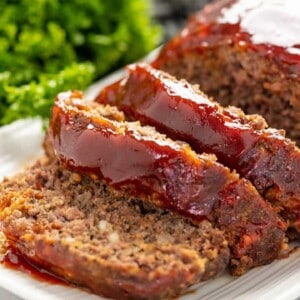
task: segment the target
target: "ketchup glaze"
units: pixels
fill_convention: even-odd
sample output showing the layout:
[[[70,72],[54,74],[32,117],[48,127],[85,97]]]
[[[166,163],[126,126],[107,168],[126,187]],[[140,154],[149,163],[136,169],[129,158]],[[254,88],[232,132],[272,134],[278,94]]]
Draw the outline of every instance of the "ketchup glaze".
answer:
[[[223,0],[207,6],[202,10],[191,17],[186,28],[165,47],[158,58],[152,65],[157,68],[166,58],[173,58],[180,57],[182,53],[198,51],[202,53],[209,49],[223,45],[231,45],[238,48],[240,51],[249,50],[257,53],[274,61],[278,66],[287,76],[294,77],[298,77],[300,69],[300,2],[296,0],[271,0],[267,1],[259,0]]]

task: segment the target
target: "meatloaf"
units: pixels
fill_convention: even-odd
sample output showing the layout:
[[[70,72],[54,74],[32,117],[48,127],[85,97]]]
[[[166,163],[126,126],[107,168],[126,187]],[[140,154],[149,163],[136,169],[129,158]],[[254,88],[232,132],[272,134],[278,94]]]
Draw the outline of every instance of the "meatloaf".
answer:
[[[101,103],[108,103],[116,105],[126,113],[128,117],[139,120],[145,124],[152,125],[173,138],[180,139],[187,142],[199,153],[206,152],[215,154],[221,163],[235,170],[242,176],[251,181],[263,197],[268,200],[288,223],[290,228],[290,236],[300,237],[300,151],[291,140],[284,137],[284,132],[273,129],[266,128],[266,123],[263,118],[256,115],[246,115],[239,109],[232,107],[224,108],[184,80],[179,81],[165,73],[144,64],[133,65],[128,68],[128,74],[124,79],[105,88],[95,100]]]
[[[245,0],[220,0],[208,5],[201,11],[192,16],[183,31],[166,45],[152,66],[162,69],[179,78],[185,78],[190,82],[200,84],[202,90],[219,101],[224,105],[233,105],[241,108],[247,113],[257,113],[264,116],[270,126],[286,130],[288,136],[300,144],[300,35],[300,6],[298,1],[290,0],[269,1],[257,0],[253,1]]]
[[[168,211],[160,209],[137,198],[126,197],[114,191],[104,183],[65,169],[53,157],[41,159],[26,171],[10,179],[6,179],[0,186],[0,213],[1,227],[10,244],[36,265],[44,268],[80,286],[86,287],[100,295],[117,299],[163,299],[175,297],[195,283],[214,277],[222,272],[228,263],[229,255],[227,244],[221,231],[213,228],[208,221],[195,224],[186,218],[175,215]]]
[[[276,215],[269,204],[263,200],[249,181],[239,178],[237,174],[216,162],[212,155],[198,155],[185,143],[171,140],[160,134],[151,127],[143,127],[137,122],[116,121],[113,117],[117,108],[105,107],[95,102],[91,104],[85,102],[80,92],[66,92],[58,95],[53,110],[48,138],[54,149],[55,153],[66,167],[104,180],[112,187],[127,194],[137,196],[145,201],[186,216],[197,222],[206,219],[224,231],[232,252],[231,267],[233,274],[240,275],[248,268],[270,262],[277,257],[283,244],[285,225]]]

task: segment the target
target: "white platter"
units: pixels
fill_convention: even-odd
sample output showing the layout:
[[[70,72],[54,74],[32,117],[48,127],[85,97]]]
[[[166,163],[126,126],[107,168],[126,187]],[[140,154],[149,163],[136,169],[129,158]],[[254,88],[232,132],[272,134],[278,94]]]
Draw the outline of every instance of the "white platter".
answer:
[[[225,274],[216,279],[199,285],[194,288],[192,292],[180,298],[180,300],[194,300],[198,299],[205,300],[254,300],[294,300],[300,297],[300,251],[298,251],[286,259],[279,260],[269,265],[254,269],[238,279]],[[7,126],[0,128],[0,182],[4,176],[9,176],[21,170],[35,160],[38,156],[42,155],[42,149],[41,145],[43,136],[42,128],[40,119],[30,119],[28,120],[21,120]],[[9,269],[0,264],[0,299],[15,300],[19,299],[34,300],[52,300],[65,299],[76,300],[82,299],[89,300],[104,299],[73,287],[51,284],[39,281],[22,272]],[[123,72],[117,72],[112,75],[100,81],[89,88],[86,94],[88,98],[93,98],[101,88],[103,86],[119,78]]]

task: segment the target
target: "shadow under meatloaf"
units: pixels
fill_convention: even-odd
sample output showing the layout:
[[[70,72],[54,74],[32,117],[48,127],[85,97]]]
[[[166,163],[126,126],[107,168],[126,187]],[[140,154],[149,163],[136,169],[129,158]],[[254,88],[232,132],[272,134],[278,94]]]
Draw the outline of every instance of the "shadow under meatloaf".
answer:
[[[231,251],[231,270],[233,274],[240,275],[248,268],[268,263],[277,258],[283,245],[285,225],[273,211],[270,205],[262,199],[256,190],[249,181],[239,178],[237,174],[231,173],[229,169],[216,162],[214,155],[198,155],[185,143],[171,140],[160,134],[151,127],[143,127],[137,122],[131,122],[121,121],[120,114],[116,112],[116,108],[106,107],[96,103],[87,103],[80,92],[67,92],[59,95],[54,105],[48,136],[48,140],[53,146],[55,153],[67,168],[104,179],[110,186],[129,195],[137,196],[147,202],[151,202],[160,207],[171,210],[188,217],[197,222],[206,219],[225,232]]]
[[[173,138],[186,141],[198,152],[214,153],[220,162],[229,167],[236,170],[241,176],[251,181],[262,196],[272,204],[289,225],[290,236],[300,238],[300,151],[291,140],[284,137],[283,132],[275,129],[267,128],[263,118],[256,115],[246,115],[239,109],[232,107],[224,108],[201,92],[195,87],[183,80],[179,81],[164,72],[144,64],[128,66],[128,75],[123,79],[103,89],[95,100],[100,103],[106,103],[118,106],[130,118],[155,127]]]
[[[10,179],[5,179],[0,185],[0,212],[1,227],[10,244],[17,249],[31,262],[78,285],[85,287],[100,295],[117,299],[161,299],[172,298],[183,292],[190,286],[201,281],[209,279],[223,272],[228,263],[229,255],[227,244],[222,232],[213,228],[207,220],[195,225],[188,219],[158,208],[137,198],[130,198],[114,191],[102,182],[67,170],[53,157],[41,159],[30,168]]]
[[[295,26],[299,26],[300,20],[299,8],[286,10],[287,5],[293,5],[295,1],[258,1],[236,0],[220,0],[208,5],[201,11],[191,16],[186,27],[179,34],[166,44],[152,66],[165,71],[179,78],[183,78],[194,84],[200,84],[202,90],[219,101],[223,105],[233,105],[241,108],[247,113],[256,113],[262,115],[270,126],[286,130],[288,137],[296,141],[300,146],[300,60],[299,49],[300,39]],[[268,31],[272,28],[272,33]]]

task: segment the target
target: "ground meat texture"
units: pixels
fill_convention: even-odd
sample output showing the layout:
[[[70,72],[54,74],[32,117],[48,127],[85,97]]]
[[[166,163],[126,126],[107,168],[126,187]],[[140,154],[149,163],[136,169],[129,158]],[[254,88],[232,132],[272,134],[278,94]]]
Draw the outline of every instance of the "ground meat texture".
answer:
[[[271,4],[267,2],[240,0],[220,0],[208,5],[205,9],[191,17],[185,29],[165,46],[153,66],[166,71],[179,78],[184,78],[193,83],[200,84],[202,90],[224,105],[233,105],[241,108],[247,113],[257,113],[263,116],[270,126],[286,130],[288,137],[300,144],[300,52],[298,46],[300,42],[299,35],[292,32],[293,26],[299,26],[300,16],[299,9],[287,9],[292,1],[281,1]],[[267,28],[272,28],[273,32],[269,33]],[[290,26],[290,18],[294,25]]]
[[[207,219],[224,231],[232,252],[234,264],[231,264],[232,272],[237,275],[242,274],[248,268],[270,262],[277,257],[280,251],[284,237],[285,224],[274,213],[269,204],[264,201],[249,181],[241,179],[227,168],[216,162],[214,157],[210,155],[198,155],[185,143],[168,139],[151,127],[143,127],[137,122],[119,122],[103,117],[95,107],[101,105],[94,102],[91,107],[78,92],[67,92],[59,95],[54,105],[48,138],[54,149],[56,154],[67,168],[103,179],[116,189],[129,195],[138,197],[165,209],[171,210],[188,217],[195,221]],[[105,106],[108,111],[110,106]]]
[[[187,219],[158,208],[137,198],[127,198],[111,189],[102,182],[66,170],[55,159],[45,159],[40,160],[25,172],[5,180],[0,186],[0,217],[3,231],[9,242],[33,263],[67,279],[71,282],[87,288],[100,295],[117,299],[163,299],[175,297],[195,283],[212,278],[223,272],[228,262],[229,254],[227,244],[221,231],[213,228],[207,220],[196,224]]]
[[[167,74],[144,64],[129,66],[128,75],[123,80],[105,88],[95,100],[101,103],[110,103],[118,106],[131,118],[138,119],[145,124],[153,125],[170,136],[188,142],[198,152],[214,153],[222,164],[236,170],[242,176],[251,181],[264,198],[265,197],[289,224],[291,237],[299,237],[300,227],[300,216],[299,212],[300,192],[300,151],[291,140],[285,138],[282,131],[266,128],[266,123],[263,118],[256,115],[246,115],[239,109],[232,107],[224,108],[184,80],[179,81]]]

